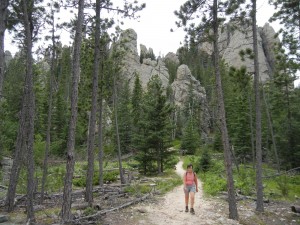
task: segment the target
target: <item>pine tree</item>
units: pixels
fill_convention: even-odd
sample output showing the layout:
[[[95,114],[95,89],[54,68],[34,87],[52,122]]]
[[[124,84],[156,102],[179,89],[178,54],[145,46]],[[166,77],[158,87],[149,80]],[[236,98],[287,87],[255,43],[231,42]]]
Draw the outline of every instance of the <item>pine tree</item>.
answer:
[[[278,33],[282,35],[282,39],[281,41],[283,46],[289,50],[289,59],[299,64],[300,62],[300,20],[299,21],[300,15],[300,10],[299,6],[300,4],[300,0],[269,0],[270,4],[274,5],[276,11],[271,18],[270,21],[279,21],[283,26]]]
[[[0,3],[0,101],[2,97],[2,92],[4,77],[4,68],[5,64],[4,55],[4,36],[6,28],[7,18],[8,10],[9,0],[2,0]]]
[[[139,134],[136,134],[137,145],[138,153],[136,158],[139,162],[140,168],[144,174],[148,172],[154,172],[155,166],[156,163],[156,168],[158,173],[162,173],[164,170],[164,165],[169,159],[173,152],[168,151],[168,147],[170,146],[171,138],[171,131],[172,129],[170,117],[171,115],[171,106],[167,103],[166,96],[162,93],[164,92],[161,81],[157,75],[152,77],[150,81],[148,82],[147,91],[144,98],[143,110],[143,114],[138,124],[139,130]]]
[[[70,221],[72,217],[71,210],[72,181],[73,177],[75,160],[74,156],[75,142],[75,133],[77,118],[78,93],[78,87],[80,71],[80,59],[82,36],[82,28],[84,17],[84,6],[85,0],[79,0],[78,5],[78,16],[76,24],[76,31],[74,45],[73,61],[72,82],[71,105],[71,117],[69,122],[69,126],[67,146],[67,157],[66,172],[64,184],[63,197],[63,202],[61,214],[62,222],[64,223]]]
[[[189,40],[190,45],[193,46],[202,41],[212,41],[213,45],[213,52],[214,72],[216,81],[217,99],[220,127],[222,136],[222,140],[224,151],[225,165],[226,169],[227,181],[228,196],[229,208],[229,218],[238,220],[238,215],[235,196],[233,175],[232,174],[232,164],[229,141],[226,118],[225,108],[224,104],[223,89],[221,78],[218,40],[219,24],[221,20],[225,19],[218,17],[218,10],[224,10],[224,4],[216,0],[212,2],[205,2],[205,4],[200,1],[192,1],[188,1],[182,5],[179,12],[175,10],[175,14],[179,19],[176,26],[185,26],[188,34]],[[199,24],[189,23],[194,17],[194,16],[202,15],[201,22]]]

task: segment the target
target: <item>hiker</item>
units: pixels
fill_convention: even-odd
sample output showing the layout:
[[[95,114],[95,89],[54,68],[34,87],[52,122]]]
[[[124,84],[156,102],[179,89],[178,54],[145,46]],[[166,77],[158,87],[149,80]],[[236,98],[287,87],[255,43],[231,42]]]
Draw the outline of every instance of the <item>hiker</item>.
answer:
[[[190,164],[187,166],[187,170],[183,178],[184,187],[185,197],[185,203],[186,207],[185,212],[188,212],[189,210],[188,206],[189,202],[189,197],[190,199],[190,213],[195,214],[194,207],[195,192],[198,192],[198,182],[197,177],[194,171],[193,170],[193,166],[194,165]]]

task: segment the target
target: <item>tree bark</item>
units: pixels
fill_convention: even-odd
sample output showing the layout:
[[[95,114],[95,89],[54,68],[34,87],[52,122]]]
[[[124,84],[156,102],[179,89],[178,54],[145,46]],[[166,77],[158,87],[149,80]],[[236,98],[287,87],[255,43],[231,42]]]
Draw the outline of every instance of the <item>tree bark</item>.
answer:
[[[50,75],[49,93],[48,102],[48,111],[47,122],[46,143],[45,152],[44,156],[43,169],[42,183],[41,190],[41,197],[40,202],[42,203],[44,199],[45,186],[48,173],[48,158],[50,150],[51,138],[51,127],[52,113],[53,93],[53,85],[54,71],[55,51],[56,46],[55,41],[55,35],[54,31],[55,31],[54,17],[54,13],[52,10],[52,54],[51,58]]]
[[[99,116],[98,135],[98,146],[99,150],[98,154],[99,170],[99,184],[101,188],[103,185],[103,133],[105,129],[104,130],[103,121],[103,89],[101,85],[100,89],[99,104]],[[103,72],[103,70],[100,71],[102,72],[101,75]],[[101,59],[101,63],[103,63],[102,61]],[[101,79],[102,81],[102,78]]]
[[[87,151],[88,153],[88,166],[86,182],[86,186],[85,201],[89,203],[90,206],[92,206],[93,200],[93,187],[94,165],[94,153],[95,129],[96,119],[97,107],[98,81],[99,73],[100,51],[100,9],[101,3],[100,5],[100,0],[96,0],[96,16],[95,20],[96,24],[95,31],[95,45],[94,54],[93,77],[92,101],[92,103],[91,116],[90,121]]]
[[[26,135],[25,132],[25,124],[27,108],[27,89],[24,88],[22,102],[22,107],[21,111],[20,116],[19,128],[17,137],[13,163],[10,175],[9,183],[8,188],[5,205],[7,206],[7,211],[9,212],[13,211],[16,192],[16,188],[22,163],[22,158],[24,153],[23,150],[23,145],[24,147],[23,139],[24,141]]]
[[[114,110],[115,118],[116,136],[117,142],[118,156],[119,168],[121,184],[125,184],[125,182],[122,165],[121,150],[121,146],[119,133],[118,120],[117,103],[117,95],[116,78],[116,74],[114,75],[113,92]]]
[[[26,148],[27,146],[27,152],[26,150],[27,156],[27,224],[35,224],[35,218],[33,206],[34,192],[34,160],[33,155],[34,133],[34,126],[35,104],[33,88],[33,69],[32,46],[32,31],[33,21],[31,20],[33,12],[28,10],[33,8],[33,2],[28,2],[27,0],[23,0],[23,7],[25,34],[26,58],[26,71],[27,83],[25,84],[25,88],[28,88],[28,123],[26,131],[28,136],[27,143]]]
[[[6,28],[7,10],[9,2],[8,0],[1,0],[0,5],[0,99],[1,101],[3,85],[4,77],[4,69],[5,65],[4,54],[4,37]]]
[[[72,180],[74,172],[74,167],[75,161],[74,157],[75,141],[75,132],[77,120],[78,102],[78,87],[80,72],[80,57],[82,37],[82,26],[84,19],[84,0],[79,0],[78,7],[78,13],[76,25],[76,29],[74,45],[73,59],[72,82],[71,105],[71,115],[69,125],[68,137],[67,146],[67,156],[66,173],[64,183],[63,198],[63,202],[61,214],[62,223],[68,222],[72,219],[71,206]]]
[[[276,142],[274,132],[272,120],[270,110],[269,112],[269,107],[267,102],[265,94],[264,87],[262,87],[262,89],[263,99],[265,104],[267,117],[268,119],[269,128],[271,133],[271,135],[273,146],[275,157],[276,162],[277,166],[277,171],[280,172],[280,164],[278,154]]]
[[[256,7],[256,0],[252,0],[252,22],[253,40],[254,62],[254,82],[255,100],[256,122],[256,181],[257,201],[256,210],[260,212],[264,212],[263,199],[263,195],[262,172],[262,160],[261,127],[261,104],[260,100],[259,79],[259,71],[258,52],[258,48],[257,44],[258,44],[257,38],[256,13],[257,8]]]
[[[213,35],[214,61],[215,72],[216,80],[216,84],[218,100],[219,114],[219,118],[221,125],[222,140],[224,149],[224,154],[226,171],[227,179],[228,199],[229,205],[229,218],[237,220],[238,219],[238,215],[235,195],[233,175],[232,172],[232,162],[230,152],[230,147],[225,112],[224,100],[222,86],[220,70],[219,65],[219,58],[218,35],[218,26],[219,28],[218,19],[218,0],[213,0]]]
[[[255,170],[255,153],[254,140],[253,123],[252,106],[252,100],[251,93],[248,98],[249,104],[249,120],[250,124],[251,140],[251,146],[252,158],[253,166],[253,170]]]

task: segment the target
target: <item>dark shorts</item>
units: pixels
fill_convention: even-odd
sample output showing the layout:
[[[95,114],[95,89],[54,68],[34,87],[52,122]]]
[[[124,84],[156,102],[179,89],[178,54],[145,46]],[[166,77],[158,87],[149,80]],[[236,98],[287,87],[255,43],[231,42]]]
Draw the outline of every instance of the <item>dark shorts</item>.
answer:
[[[195,194],[196,190],[196,186],[194,185],[187,185],[185,191],[184,189],[185,194],[189,194],[190,192],[194,192]]]

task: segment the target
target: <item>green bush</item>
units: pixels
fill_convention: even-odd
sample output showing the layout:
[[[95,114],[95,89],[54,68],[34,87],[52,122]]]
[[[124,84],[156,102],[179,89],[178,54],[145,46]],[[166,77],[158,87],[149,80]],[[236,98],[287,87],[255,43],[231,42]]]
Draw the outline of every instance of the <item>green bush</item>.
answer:
[[[289,193],[289,186],[288,177],[285,175],[281,175],[283,176],[280,176],[276,178],[276,182],[278,186],[277,186],[278,188],[281,192],[282,196],[287,197]]]
[[[200,171],[207,172],[211,166],[212,164],[211,158],[207,149],[204,149],[204,151],[200,159],[198,164],[199,166]]]
[[[255,171],[251,168],[246,168],[242,166],[239,170],[239,174],[237,176],[237,180],[235,184],[236,185],[236,189],[240,189],[243,195],[252,195],[255,190]]]
[[[201,178],[203,182],[203,188],[205,193],[209,195],[214,196],[218,194],[219,192],[228,190],[227,189],[227,184],[226,179],[221,177],[219,174],[209,172],[204,174],[203,175],[202,173]]]
[[[119,173],[118,171],[111,171],[109,172],[104,172],[103,177],[103,182],[105,183],[109,182],[113,182],[117,181],[117,180]],[[81,177],[75,178],[73,180],[73,185],[77,186],[78,187],[85,187],[86,185],[86,174],[83,174],[79,176]],[[94,174],[93,179],[93,185],[99,185],[99,173],[97,170]]]

